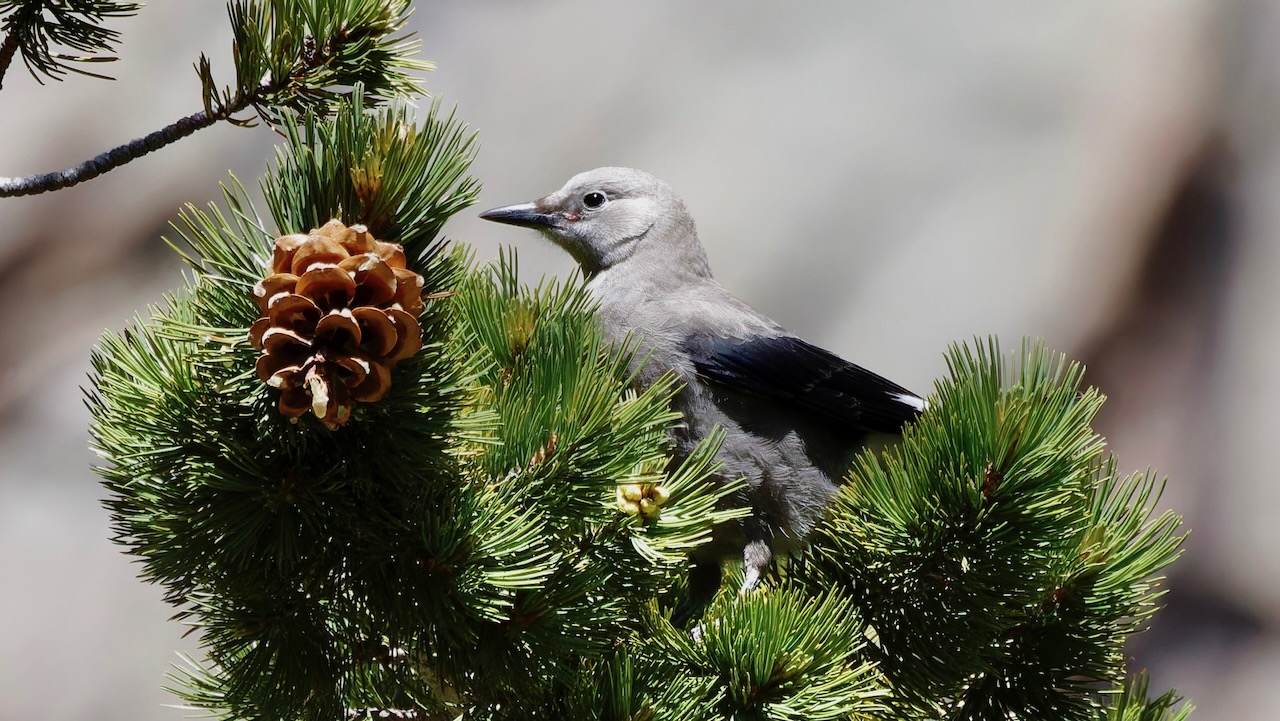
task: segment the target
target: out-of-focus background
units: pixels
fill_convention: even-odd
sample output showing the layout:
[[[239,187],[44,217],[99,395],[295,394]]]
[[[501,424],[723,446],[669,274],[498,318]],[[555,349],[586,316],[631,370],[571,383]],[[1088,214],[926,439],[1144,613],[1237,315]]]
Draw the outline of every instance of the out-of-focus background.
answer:
[[[1198,719],[1280,719],[1280,478],[1280,321],[1280,5],[1266,0],[1128,0],[925,2],[696,3],[419,2],[413,23],[438,68],[427,84],[480,132],[481,208],[537,198],[579,171],[606,164],[639,166],[669,181],[687,199],[720,280],[785,326],[915,389],[929,390],[948,342],[996,333],[1009,345],[1030,334],[1090,365],[1090,379],[1112,397],[1098,424],[1125,468],[1155,467],[1170,477],[1164,504],[1183,513],[1193,536],[1169,583],[1168,607],[1130,648],[1160,689],[1175,685],[1200,707]],[[155,589],[135,580],[137,568],[112,545],[89,450],[81,391],[95,339],[181,283],[176,257],[158,240],[181,203],[213,201],[228,170],[252,184],[261,173],[275,139],[269,131],[218,126],[82,186],[46,196],[0,200],[0,530],[0,719],[177,720],[162,679],[177,649],[194,650]],[[154,4],[113,25],[125,34],[113,83],[81,78],[40,86],[15,65],[0,92],[0,176],[58,170],[200,108],[192,62],[204,50],[227,78],[230,39],[222,0]],[[468,210],[447,232],[492,259],[499,243],[518,246],[525,275],[570,272],[571,262],[530,233],[481,222]]]

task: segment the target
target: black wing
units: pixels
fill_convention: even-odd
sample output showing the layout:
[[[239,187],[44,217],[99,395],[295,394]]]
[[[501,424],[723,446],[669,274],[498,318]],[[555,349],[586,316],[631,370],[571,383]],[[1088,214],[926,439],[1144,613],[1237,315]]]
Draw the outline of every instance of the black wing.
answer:
[[[924,402],[914,393],[870,371],[849,362],[830,352],[792,336],[777,336],[743,340],[717,339],[695,344],[690,349],[698,373],[705,379],[735,389],[778,401],[836,425],[863,432],[898,433],[904,423],[916,418]]]

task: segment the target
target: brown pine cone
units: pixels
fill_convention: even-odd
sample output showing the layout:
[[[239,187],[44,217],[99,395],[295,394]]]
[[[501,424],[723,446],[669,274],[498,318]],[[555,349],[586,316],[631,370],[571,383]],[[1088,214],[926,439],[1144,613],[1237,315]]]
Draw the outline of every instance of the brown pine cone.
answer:
[[[335,219],[309,233],[285,235],[276,240],[271,273],[254,287],[254,296],[264,315],[250,327],[249,340],[262,353],[255,364],[259,379],[280,391],[279,410],[292,419],[311,411],[332,431],[348,421],[355,403],[376,403],[390,390],[390,368],[421,349],[421,329],[416,316],[423,309],[422,292],[425,279],[407,268],[402,246],[375,240],[364,225],[347,226]]]

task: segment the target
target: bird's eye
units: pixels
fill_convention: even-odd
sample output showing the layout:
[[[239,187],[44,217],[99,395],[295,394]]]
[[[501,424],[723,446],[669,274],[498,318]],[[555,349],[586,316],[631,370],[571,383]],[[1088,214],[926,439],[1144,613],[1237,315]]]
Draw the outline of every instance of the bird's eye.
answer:
[[[583,205],[589,209],[596,209],[602,206],[606,201],[606,196],[600,192],[589,192],[583,198]]]

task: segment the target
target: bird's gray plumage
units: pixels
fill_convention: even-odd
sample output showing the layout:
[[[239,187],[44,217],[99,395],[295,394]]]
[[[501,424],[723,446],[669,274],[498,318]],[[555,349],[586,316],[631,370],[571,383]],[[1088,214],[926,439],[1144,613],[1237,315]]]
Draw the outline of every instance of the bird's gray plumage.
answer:
[[[617,345],[629,336],[639,342],[637,381],[643,387],[670,370],[685,383],[673,403],[684,416],[684,426],[673,433],[678,457],[685,456],[718,425],[726,433],[719,455],[721,480],[746,479],[747,489],[734,501],[753,508],[751,515],[730,527],[717,529],[714,541],[694,554],[690,582],[691,605],[698,609],[718,589],[720,560],[740,553],[745,565],[744,591],[754,586],[769,567],[774,553],[796,549],[821,517],[851,459],[868,433],[895,433],[924,406],[921,399],[905,389],[798,338],[729,293],[713,277],[693,222],[682,200],[665,183],[644,172],[627,168],[600,168],[574,176],[561,189],[537,201],[485,211],[481,218],[537,229],[576,258],[588,281],[588,288],[599,304],[598,318],[607,340]]]

